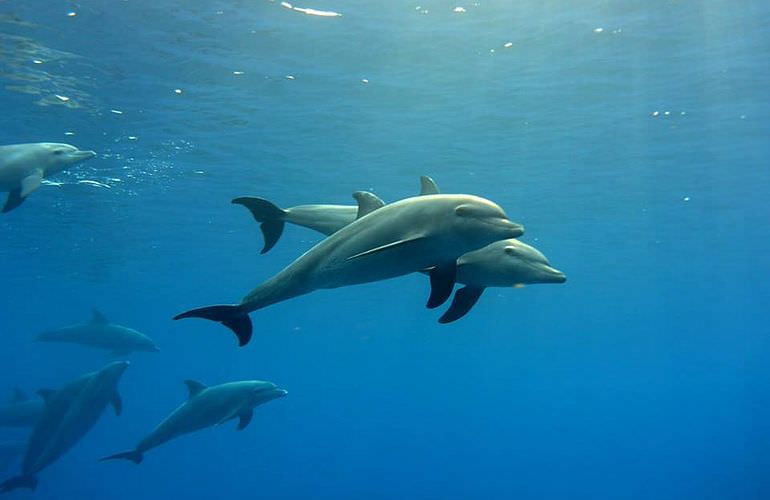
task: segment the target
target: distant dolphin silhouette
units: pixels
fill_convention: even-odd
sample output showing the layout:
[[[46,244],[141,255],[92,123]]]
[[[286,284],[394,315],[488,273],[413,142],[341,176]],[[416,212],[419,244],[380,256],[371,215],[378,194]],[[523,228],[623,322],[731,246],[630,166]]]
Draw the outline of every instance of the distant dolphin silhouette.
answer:
[[[117,356],[124,356],[132,352],[159,352],[158,348],[149,337],[133,329],[110,322],[103,314],[94,309],[90,320],[85,322],[44,332],[37,337],[38,341],[49,342],[71,343],[103,349],[110,351]]]

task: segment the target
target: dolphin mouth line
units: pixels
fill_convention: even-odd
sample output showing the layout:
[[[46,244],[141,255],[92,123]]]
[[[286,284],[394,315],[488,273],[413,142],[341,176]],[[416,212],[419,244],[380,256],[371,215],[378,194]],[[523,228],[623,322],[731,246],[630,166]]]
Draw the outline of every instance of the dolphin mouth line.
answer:
[[[79,150],[70,154],[71,157],[77,160],[85,160],[93,158],[97,156],[97,152],[90,150]]]

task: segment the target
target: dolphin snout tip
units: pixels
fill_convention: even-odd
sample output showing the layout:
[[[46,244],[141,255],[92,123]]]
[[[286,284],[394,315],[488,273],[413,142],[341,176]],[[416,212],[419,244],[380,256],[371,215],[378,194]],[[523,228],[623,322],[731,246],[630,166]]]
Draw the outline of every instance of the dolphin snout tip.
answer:
[[[288,395],[288,391],[283,389],[280,389],[276,392],[278,392],[279,397],[284,397]]]
[[[566,275],[562,274],[561,275],[556,277],[555,282],[558,283],[564,283],[568,280],[567,279]]]

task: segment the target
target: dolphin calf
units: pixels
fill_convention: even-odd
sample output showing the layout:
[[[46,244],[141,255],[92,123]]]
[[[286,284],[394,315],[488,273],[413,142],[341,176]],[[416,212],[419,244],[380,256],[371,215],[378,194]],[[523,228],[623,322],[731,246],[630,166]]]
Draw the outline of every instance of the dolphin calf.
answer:
[[[29,398],[25,393],[18,389],[15,389],[12,398],[10,402],[0,407],[0,427],[30,427],[35,425],[43,411],[44,407],[44,401],[40,398]]]
[[[29,194],[37,189],[41,184],[43,179],[60,172],[72,165],[95,157],[96,153],[92,151],[83,151],[69,144],[53,143],[31,143],[0,146],[0,190],[9,192],[7,200],[2,210],[3,214],[20,206]]]
[[[457,260],[457,282],[466,285],[456,291],[451,305],[438,321],[442,323],[449,323],[462,317],[470,311],[487,287],[513,287],[538,283],[563,283],[567,280],[565,274],[552,267],[544,255],[534,247],[514,239],[508,239],[495,242],[478,250],[466,253]]]
[[[264,244],[261,254],[267,253],[276,244],[283,232],[286,223],[302,226],[316,231],[328,236],[356,220],[359,215],[359,206],[349,205],[317,204],[301,205],[283,209],[263,198],[255,197],[241,197],[232,199],[232,203],[242,205],[249,210],[256,221],[260,223],[260,227],[264,240]],[[427,175],[420,178],[421,186],[420,195],[438,194],[439,190],[434,181]],[[374,195],[370,193],[373,202],[382,207],[385,203]]]
[[[96,423],[108,404],[113,404],[116,414],[120,414],[122,406],[120,397],[117,391],[117,384],[129,364],[126,360],[110,364],[98,371],[86,374],[55,391],[45,390],[39,392],[44,396],[46,406],[28,441],[20,475],[7,480],[0,485],[0,493],[20,488],[36,489],[37,484],[36,474],[53,463],[74,446]]]
[[[54,342],[71,343],[94,347],[111,351],[115,356],[124,356],[133,352],[159,352],[158,348],[149,337],[131,328],[112,323],[99,311],[93,310],[91,319],[86,322],[44,332],[37,337],[37,341],[48,342]]]
[[[235,333],[241,346],[246,345],[252,336],[252,325],[248,313],[282,301],[318,290],[378,281],[396,277],[430,268],[432,291],[428,304],[433,307],[442,303],[451,295],[456,275],[456,259],[465,253],[498,240],[519,237],[523,232],[523,227],[510,221],[501,207],[486,199],[470,195],[448,195],[436,194],[409,198],[389,204],[365,214],[317,244],[276,275],[255,288],[239,304],[210,306],[192,310],[177,315],[174,319],[196,317],[221,322]],[[356,198],[362,198],[364,193],[356,193]]]
[[[100,460],[125,459],[138,464],[142,462],[144,453],[180,436],[223,423],[236,418],[240,419],[236,429],[242,430],[251,422],[254,407],[286,395],[287,391],[277,388],[274,383],[254,380],[232,382],[209,387],[192,380],[186,380],[189,393],[189,398],[164,420],[132,450],[105,457]]]

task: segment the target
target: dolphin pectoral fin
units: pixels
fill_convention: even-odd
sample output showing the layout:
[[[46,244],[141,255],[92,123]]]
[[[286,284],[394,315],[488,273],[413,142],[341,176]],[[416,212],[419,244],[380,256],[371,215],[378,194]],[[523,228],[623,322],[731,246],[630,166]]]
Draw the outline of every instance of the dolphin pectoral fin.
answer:
[[[122,412],[122,400],[120,395],[116,390],[110,400],[110,404],[113,406],[116,416],[120,416]]]
[[[429,275],[430,275],[431,293],[426,306],[431,309],[439,306],[447,300],[453,291],[457,273],[457,269],[456,260],[451,262],[437,266],[431,269]]]
[[[377,253],[393,249],[402,247],[422,240],[422,235],[413,237],[396,241],[383,245],[364,251],[349,257],[345,260],[352,260]]]
[[[202,318],[221,323],[233,331],[239,342],[239,346],[245,346],[250,340],[252,336],[253,328],[251,321],[247,313],[244,312],[240,305],[216,305],[191,310],[180,314],[172,319],[177,320],[187,318]]]
[[[357,191],[353,193],[353,197],[356,201],[358,205],[358,209],[356,219],[358,219],[384,206],[385,202],[373,193],[365,191]]]
[[[421,176],[420,179],[421,185],[420,196],[429,195],[439,194],[440,190],[435,182],[431,177],[427,176]]]
[[[20,194],[21,198],[25,198],[31,193],[40,187],[43,179],[43,175],[41,171],[37,170],[32,174],[24,178],[21,182],[21,190]]]
[[[286,216],[287,212],[265,199],[256,197],[240,197],[232,200],[231,203],[235,204],[239,204],[245,207],[249,210],[256,221],[260,223],[260,227],[264,240],[264,244],[261,253],[267,253],[277,242],[281,236],[285,225],[284,220]]]
[[[482,294],[485,288],[481,287],[465,286],[456,292],[452,303],[445,313],[439,318],[439,323],[446,324],[458,320],[468,313],[478,300]]]
[[[252,419],[253,415],[253,410],[249,410],[248,412],[240,414],[239,419],[240,417],[239,423],[236,430],[240,431],[244,429],[248,426]]]
[[[21,189],[16,189],[9,192],[6,202],[2,210],[2,213],[7,213],[21,205],[25,199],[21,195]]]

